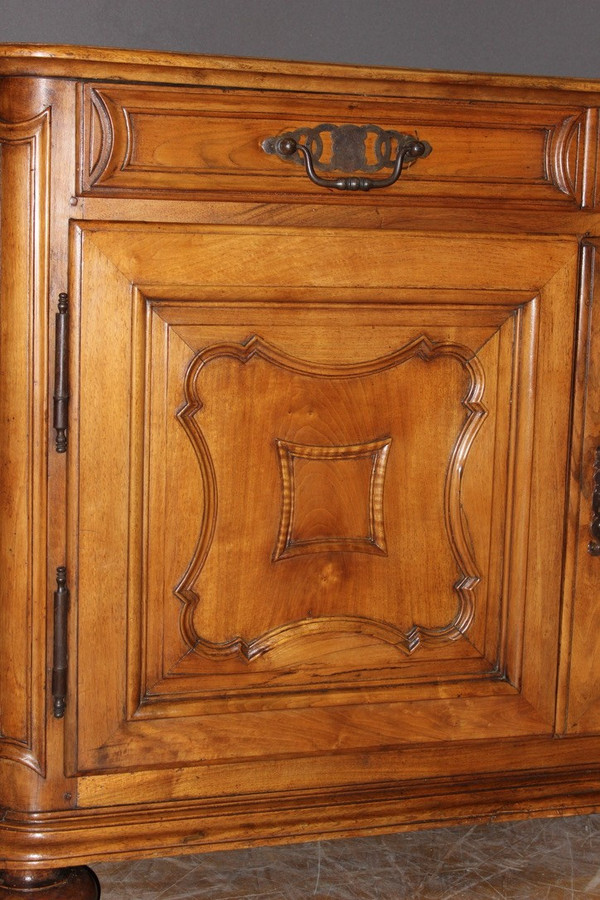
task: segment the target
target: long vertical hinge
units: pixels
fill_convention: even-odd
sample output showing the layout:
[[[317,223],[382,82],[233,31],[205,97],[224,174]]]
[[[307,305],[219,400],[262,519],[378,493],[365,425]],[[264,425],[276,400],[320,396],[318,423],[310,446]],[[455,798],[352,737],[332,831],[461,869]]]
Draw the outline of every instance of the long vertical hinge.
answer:
[[[66,567],[62,566],[57,568],[56,576],[57,588],[54,594],[54,638],[52,679],[53,713],[55,718],[62,718],[65,712],[67,695],[68,643],[68,617],[70,593],[67,584],[67,572]]]
[[[68,366],[69,301],[67,293],[60,293],[58,301],[58,311],[56,315],[55,348],[55,377],[54,400],[54,418],[53,423],[56,434],[56,452],[65,453],[67,449],[68,407],[69,401]]]

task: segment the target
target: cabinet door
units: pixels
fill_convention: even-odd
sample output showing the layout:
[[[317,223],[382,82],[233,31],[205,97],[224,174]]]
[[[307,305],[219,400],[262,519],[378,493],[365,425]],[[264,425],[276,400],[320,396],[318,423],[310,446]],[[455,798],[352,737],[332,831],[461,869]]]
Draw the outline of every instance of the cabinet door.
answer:
[[[598,307],[600,278],[599,238],[584,241],[581,270],[582,314],[580,324],[580,354],[579,371],[574,398],[574,414],[575,422],[571,476],[574,485],[572,505],[575,524],[568,543],[565,603],[565,635],[570,637],[570,647],[565,637],[565,680],[568,685],[564,707],[560,711],[559,727],[572,734],[598,734],[600,730],[600,668],[597,664],[600,641],[600,602],[598,588],[600,581],[600,319]]]
[[[239,772],[232,791],[256,789],[259,770],[288,787],[381,777],[381,770],[344,773],[343,763],[391,748],[510,739],[553,733],[575,314],[577,244],[572,240],[417,234],[383,231],[87,223],[73,229],[74,284],[73,421],[70,438],[70,567],[75,574],[77,654],[72,654],[71,771],[85,774],[173,766],[183,780],[188,767],[211,764],[211,790],[220,790],[219,763]],[[485,761],[448,754],[432,764],[445,773],[476,768]],[[415,775],[408,755],[401,777]]]

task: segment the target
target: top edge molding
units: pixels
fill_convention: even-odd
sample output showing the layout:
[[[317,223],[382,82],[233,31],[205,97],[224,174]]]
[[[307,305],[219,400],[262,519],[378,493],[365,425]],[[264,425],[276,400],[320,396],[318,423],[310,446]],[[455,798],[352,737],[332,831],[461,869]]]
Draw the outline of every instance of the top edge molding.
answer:
[[[317,79],[320,92],[324,90],[323,78],[330,79],[330,91],[340,90],[342,83],[351,93],[360,90],[359,85],[368,93],[397,93],[400,85],[407,85],[423,96],[451,94],[457,86],[469,89],[483,100],[488,92],[513,91],[532,93],[543,91],[547,102],[549,93],[561,98],[566,93],[599,95],[600,80],[546,76],[533,76],[411,69],[330,63],[294,62],[287,60],[185,54],[169,52],[89,47],[70,45],[0,44],[0,75],[37,76],[137,81],[242,87],[314,89],[313,79]]]

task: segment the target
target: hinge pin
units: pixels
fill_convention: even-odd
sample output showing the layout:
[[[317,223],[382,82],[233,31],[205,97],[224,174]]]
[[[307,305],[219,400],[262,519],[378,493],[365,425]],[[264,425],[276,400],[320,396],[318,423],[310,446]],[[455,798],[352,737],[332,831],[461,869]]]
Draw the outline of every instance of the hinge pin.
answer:
[[[68,614],[70,594],[67,584],[67,574],[66,567],[62,566],[57,568],[56,576],[57,588],[54,594],[54,653],[52,677],[53,713],[55,718],[63,718],[66,706],[67,686],[68,650],[67,628],[68,624]]]
[[[68,341],[69,307],[68,295],[64,293],[59,293],[58,310],[56,317],[55,348],[55,379],[54,402],[54,419],[53,423],[56,433],[56,452],[65,453],[67,449],[68,407],[69,401],[68,366]]]

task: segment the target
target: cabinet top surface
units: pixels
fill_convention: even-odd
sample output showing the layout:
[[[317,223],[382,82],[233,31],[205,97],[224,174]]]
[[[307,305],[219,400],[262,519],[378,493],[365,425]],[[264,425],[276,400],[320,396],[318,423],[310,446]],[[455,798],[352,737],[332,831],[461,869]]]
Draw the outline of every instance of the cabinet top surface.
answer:
[[[327,89],[324,80],[329,82],[331,91],[344,89],[350,92],[361,89],[369,93],[403,93],[403,86],[421,95],[456,96],[462,93],[477,95],[481,99],[499,93],[527,92],[533,98],[541,93],[546,103],[551,95],[564,98],[565,93],[600,95],[600,80],[516,75],[504,75],[360,66],[267,59],[225,57],[124,49],[82,47],[72,45],[0,44],[0,75],[18,75],[139,80],[166,83],[272,88],[314,89],[316,79],[320,90]]]

